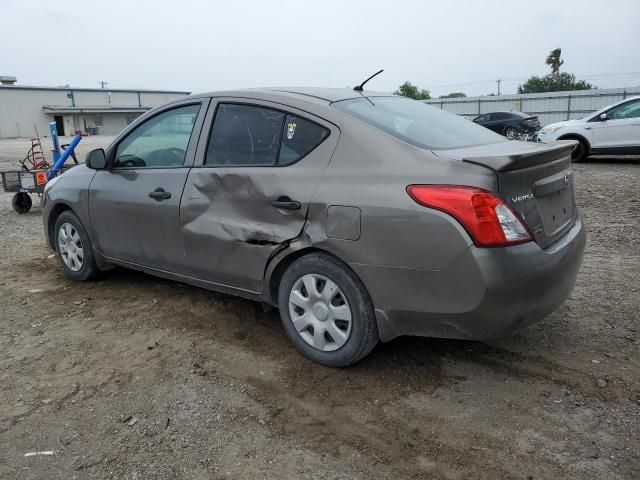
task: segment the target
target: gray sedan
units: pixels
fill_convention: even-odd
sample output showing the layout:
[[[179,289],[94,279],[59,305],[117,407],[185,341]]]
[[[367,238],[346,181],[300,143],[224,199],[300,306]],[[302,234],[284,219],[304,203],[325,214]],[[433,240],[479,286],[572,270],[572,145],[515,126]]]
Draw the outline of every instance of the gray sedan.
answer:
[[[566,141],[546,145],[509,141],[487,129],[426,104],[388,94],[342,89],[259,89],[191,95],[151,110],[123,131],[107,149],[90,151],[85,163],[48,183],[43,198],[44,232],[68,277],[85,281],[114,266],[121,266],[278,306],[287,336],[304,355],[327,366],[347,366],[366,356],[379,343],[404,334],[479,340],[508,334],[544,318],[566,299],[573,287],[585,247],[585,231],[575,203],[570,157],[576,142]]]

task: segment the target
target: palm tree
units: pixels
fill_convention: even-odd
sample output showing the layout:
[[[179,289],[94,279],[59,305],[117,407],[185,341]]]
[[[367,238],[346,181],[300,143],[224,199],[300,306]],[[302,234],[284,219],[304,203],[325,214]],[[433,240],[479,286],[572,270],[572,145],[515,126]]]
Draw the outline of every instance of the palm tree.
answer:
[[[561,60],[561,48],[556,48],[550,52],[546,60],[546,64],[550,66],[552,70],[552,74],[559,74],[559,70],[560,66],[564,64],[564,60]]]

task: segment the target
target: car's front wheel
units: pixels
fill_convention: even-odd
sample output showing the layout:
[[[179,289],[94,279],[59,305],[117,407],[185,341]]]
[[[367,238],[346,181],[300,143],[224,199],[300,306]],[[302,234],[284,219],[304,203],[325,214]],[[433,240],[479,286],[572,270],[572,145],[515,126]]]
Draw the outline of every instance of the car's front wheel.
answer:
[[[324,365],[335,367],[343,367],[355,363],[367,355],[377,345],[379,338],[372,303],[364,286],[352,270],[340,261],[329,255],[321,253],[314,253],[299,258],[287,269],[280,283],[278,299],[281,318],[287,334],[296,347],[308,358]]]
[[[90,279],[96,276],[99,271],[95,259],[90,239],[84,227],[78,217],[72,211],[68,210],[61,213],[57,219],[54,228],[54,235],[56,250],[62,267],[68,277],[74,280],[82,281]]]
[[[585,142],[581,140],[578,140],[578,144],[571,154],[571,160],[575,163],[583,161],[587,157],[588,153],[588,148]]]

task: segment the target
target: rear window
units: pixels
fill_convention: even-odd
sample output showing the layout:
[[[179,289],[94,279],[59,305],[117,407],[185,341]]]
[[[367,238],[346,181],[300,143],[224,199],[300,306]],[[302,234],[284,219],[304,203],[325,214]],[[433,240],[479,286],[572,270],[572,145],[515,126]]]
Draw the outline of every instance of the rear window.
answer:
[[[444,149],[459,148],[501,142],[506,141],[503,137],[471,121],[421,102],[401,97],[367,97],[350,100],[340,101],[333,104],[336,108],[353,116],[412,145],[428,149]]]
[[[295,163],[316,148],[330,134],[329,130],[313,122],[300,117],[271,109],[247,104],[220,104],[217,109],[209,140],[205,161],[205,165],[224,166],[286,166]]]
[[[210,138],[205,163],[209,165],[228,166],[270,166],[276,163],[285,114],[274,110],[250,105],[222,104],[218,106]]]

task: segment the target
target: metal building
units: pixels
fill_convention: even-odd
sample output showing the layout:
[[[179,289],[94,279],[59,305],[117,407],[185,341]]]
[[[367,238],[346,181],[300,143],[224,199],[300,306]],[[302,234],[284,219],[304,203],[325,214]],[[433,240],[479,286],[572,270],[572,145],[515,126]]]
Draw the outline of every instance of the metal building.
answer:
[[[55,121],[59,135],[74,135],[78,132],[85,132],[93,134],[113,135],[118,133],[138,116],[150,108],[180,96],[187,95],[191,92],[172,91],[112,89],[24,86],[15,83],[15,77],[0,77],[0,138],[35,137],[37,132],[44,137],[49,134],[49,123]]]
[[[640,86],[631,88],[603,89],[527,94],[521,94],[425,100],[425,103],[438,107],[447,111],[472,118],[482,114],[500,111],[510,111],[515,110],[538,116],[542,126],[560,121],[579,118],[608,105],[632,96],[640,95]]]

